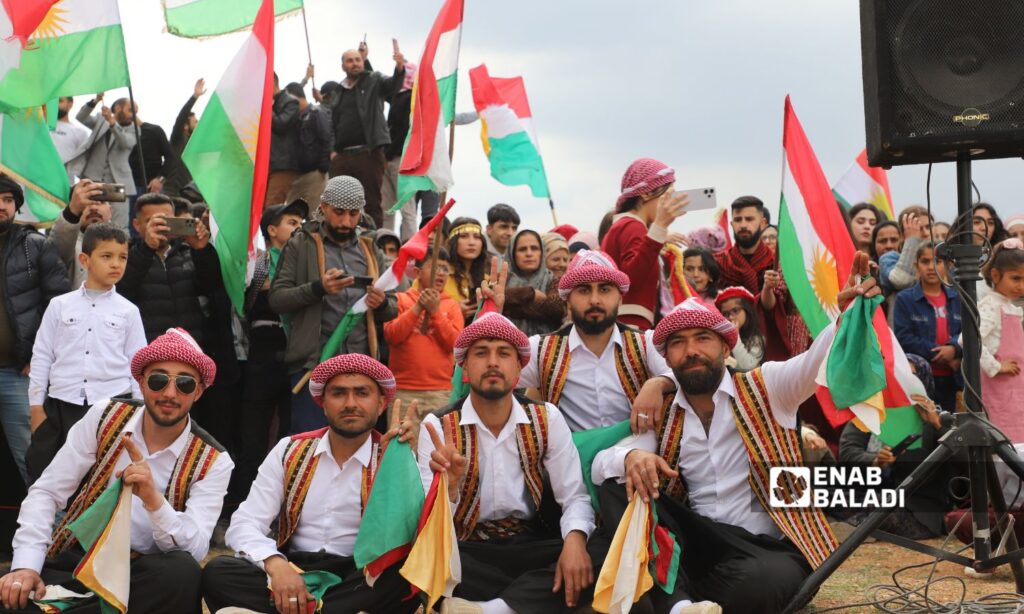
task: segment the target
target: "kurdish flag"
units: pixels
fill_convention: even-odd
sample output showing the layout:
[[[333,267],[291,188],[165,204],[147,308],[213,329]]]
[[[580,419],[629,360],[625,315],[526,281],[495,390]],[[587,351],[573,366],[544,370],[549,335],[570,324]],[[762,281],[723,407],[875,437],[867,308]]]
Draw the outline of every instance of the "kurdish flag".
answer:
[[[69,198],[70,186],[66,170],[50,137],[46,122],[39,107],[29,109],[14,110],[0,116],[0,169],[25,187],[26,206],[18,213],[17,220],[27,223],[50,223],[56,220]]]
[[[424,501],[423,486],[414,453],[409,444],[393,439],[388,443],[381,459],[365,509],[355,545],[354,558],[357,567],[363,569],[368,585],[372,587],[375,581],[385,570],[404,559],[410,551],[417,532]]]
[[[634,604],[648,591],[656,585],[669,595],[673,592],[677,581],[681,550],[674,536],[665,527],[658,524],[656,506],[645,502],[637,495],[630,502],[617,528],[595,586],[593,608],[598,612],[618,614],[628,614]]]
[[[427,594],[426,611],[430,611],[441,596],[451,597],[454,589],[461,580],[461,562],[448,494],[447,473],[435,473],[423,506],[417,530],[416,540],[400,573],[413,587]]]
[[[524,84],[522,77],[506,78],[491,78],[485,65],[481,65],[469,71],[474,104],[481,120],[482,128],[481,136],[485,153],[488,157],[491,165],[491,176],[504,185],[528,185],[534,197],[550,198],[548,184]]]
[[[911,394],[925,394],[925,388],[911,370],[907,358],[886,321],[880,306],[884,299],[883,295],[870,298],[857,297],[843,314],[834,340],[816,376],[817,394],[825,415],[832,425],[837,427],[851,419],[861,430],[881,434],[888,410],[907,407],[913,414]],[[905,418],[906,410],[900,410],[900,418]],[[898,433],[890,432],[894,438]]]
[[[895,220],[886,169],[871,167],[867,163],[866,150],[862,150],[852,165],[832,188],[835,197],[844,210],[848,210],[852,206],[861,202],[866,202],[875,206],[887,216],[889,220]]]
[[[852,265],[855,251],[844,219],[808,140],[787,96],[785,100],[785,113],[783,139],[783,181],[780,208],[779,232],[780,260],[783,274],[794,302],[814,337],[839,315],[838,294]]]
[[[396,204],[389,212],[395,212],[418,191],[445,192],[453,183],[451,165],[446,144],[445,127],[454,120],[458,61],[461,40],[464,0],[446,0],[430,32],[417,71],[412,91],[411,124],[401,158]]]
[[[405,275],[409,263],[424,258],[428,252],[430,243],[430,236],[454,204],[454,199],[450,199],[433,218],[399,249],[399,253],[392,265],[374,282],[374,287],[385,292],[395,289],[401,282]],[[337,325],[322,349],[319,363],[323,362],[335,356],[347,336],[363,317],[367,310],[365,294],[349,310]]]
[[[36,0],[2,0],[4,15],[0,17],[0,36],[7,40],[0,44],[0,109],[24,108],[42,105],[59,97],[99,92],[129,85],[129,74],[117,0],[61,0],[56,3],[48,1],[49,9],[37,24],[23,49],[13,46],[9,37],[23,38],[25,25],[32,22],[47,3]],[[6,8],[18,6],[13,12]]]
[[[192,38],[214,36],[242,30],[252,26],[261,5],[261,0],[162,0],[165,19],[168,32],[178,36]],[[274,14],[280,18],[303,10],[303,0],[274,0]]]
[[[224,285],[236,309],[242,312],[250,262],[256,256],[255,244],[267,186],[271,131],[273,80],[274,34],[273,0],[263,0],[251,34],[224,73],[182,155],[183,160],[210,207],[212,224],[216,228],[215,245],[220,261]]]
[[[69,529],[87,551],[73,573],[75,578],[101,599],[101,611],[105,614],[115,612],[126,613],[129,599],[131,551],[131,528],[132,488],[124,488],[122,480],[118,479],[106,489],[80,517],[69,525]]]

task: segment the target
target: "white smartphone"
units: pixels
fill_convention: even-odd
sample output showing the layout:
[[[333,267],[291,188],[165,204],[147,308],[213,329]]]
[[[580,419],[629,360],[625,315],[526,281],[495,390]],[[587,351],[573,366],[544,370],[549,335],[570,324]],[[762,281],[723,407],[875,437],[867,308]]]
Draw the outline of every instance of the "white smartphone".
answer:
[[[687,195],[688,203],[685,208],[686,211],[691,211],[713,209],[717,209],[716,193],[715,188],[711,187],[679,191],[675,191],[674,194],[678,194],[683,193]]]

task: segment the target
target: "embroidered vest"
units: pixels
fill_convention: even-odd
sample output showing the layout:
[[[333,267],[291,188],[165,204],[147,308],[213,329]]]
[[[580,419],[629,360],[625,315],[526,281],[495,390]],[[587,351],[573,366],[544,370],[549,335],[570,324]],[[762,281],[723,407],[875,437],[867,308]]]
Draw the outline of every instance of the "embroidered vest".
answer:
[[[527,522],[512,518],[478,523],[480,512],[480,468],[477,426],[473,424],[460,425],[462,399],[440,417],[445,441],[452,444],[468,461],[467,474],[460,492],[460,499],[454,511],[454,520],[458,541],[480,541],[522,533],[530,528]],[[539,511],[544,487],[544,459],[548,446],[548,417],[545,405],[516,396],[529,419],[528,423],[516,425],[515,437],[519,451],[519,458],[527,489],[534,504],[535,510]]]
[[[547,402],[557,405],[568,377],[571,354],[569,350],[568,338],[572,325],[568,325],[551,334],[540,337],[537,354],[540,393]],[[624,393],[632,404],[644,383],[650,377],[646,361],[646,339],[642,332],[617,323],[623,344],[614,344],[616,370]]]
[[[770,488],[769,469],[774,466],[803,466],[799,434],[797,430],[785,428],[777,422],[772,413],[760,368],[733,376],[737,393],[732,405],[734,418],[748,455],[750,471],[748,481],[758,500],[778,528],[801,552],[812,568],[817,568],[839,544],[821,510],[817,508],[775,508],[770,505]],[[685,410],[674,404],[665,417],[657,433],[659,454],[673,467],[678,466]],[[662,487],[668,495],[685,502],[687,493],[685,483],[681,478],[663,481]]]
[[[138,401],[111,401],[102,414],[97,430],[97,459],[67,511],[66,515],[55,530],[47,556],[52,557],[73,546],[77,541],[68,529],[68,525],[79,517],[100,495],[106,488],[124,448],[122,433],[126,425],[142,406]],[[182,452],[179,456],[170,476],[164,495],[175,511],[181,512],[185,510],[190,488],[195,483],[203,479],[223,449],[218,442],[191,420],[191,429]]]
[[[302,507],[312,481],[320,456],[315,453],[320,440],[327,431],[328,427],[312,431],[293,435],[287,444],[282,458],[284,473],[284,499],[278,521],[277,544],[278,548],[286,544],[298,527]],[[371,449],[369,465],[362,468],[360,508],[365,508],[382,452],[380,444],[381,435],[375,430],[371,432]]]

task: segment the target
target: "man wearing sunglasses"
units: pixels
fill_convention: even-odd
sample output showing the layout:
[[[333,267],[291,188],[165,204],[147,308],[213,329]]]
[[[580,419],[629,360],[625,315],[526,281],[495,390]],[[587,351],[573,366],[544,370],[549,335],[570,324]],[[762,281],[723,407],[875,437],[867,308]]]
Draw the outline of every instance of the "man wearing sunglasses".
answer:
[[[12,542],[14,554],[10,573],[0,578],[0,602],[6,609],[38,611],[29,601],[46,598],[46,585],[60,585],[82,595],[88,591],[71,576],[84,551],[67,528],[116,478],[133,488],[131,519],[131,557],[110,564],[127,566],[131,577],[129,612],[200,612],[200,562],[208,553],[210,538],[222,506],[233,464],[223,447],[188,417],[193,404],[214,381],[216,366],[186,331],[175,327],[133,355],[131,373],[140,384],[143,400],[97,402],[70,430],[65,444],[29,491],[21,506],[18,530]],[[56,529],[52,531],[54,517],[66,501],[71,501]]]
[[[395,397],[396,385],[393,373],[381,363],[363,354],[342,354],[320,364],[312,372],[309,387],[311,398],[321,408],[329,426],[282,439],[267,456],[246,499],[233,515],[225,540],[238,556],[220,556],[206,564],[203,574],[203,595],[211,612],[234,606],[264,613],[306,614],[308,605],[321,600],[325,611],[414,612],[420,605],[417,599],[406,599],[411,589],[398,573],[398,563],[385,570],[370,587],[353,559],[363,512],[387,440],[397,435],[400,441],[413,441],[416,402],[411,403],[405,422],[382,436],[373,427]],[[339,583],[315,586],[303,572],[330,572],[344,579]],[[269,532],[276,519],[276,535]],[[407,449],[397,451],[410,456],[414,454]],[[267,596],[268,577],[272,596]]]

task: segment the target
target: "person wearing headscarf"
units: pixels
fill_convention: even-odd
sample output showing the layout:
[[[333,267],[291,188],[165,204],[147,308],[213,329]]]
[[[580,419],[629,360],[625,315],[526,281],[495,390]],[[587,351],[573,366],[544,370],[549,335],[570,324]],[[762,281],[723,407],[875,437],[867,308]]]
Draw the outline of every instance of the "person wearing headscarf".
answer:
[[[588,606],[592,598],[593,586],[609,542],[595,531],[595,516],[580,469],[580,459],[565,418],[554,404],[533,401],[514,392],[523,367],[531,360],[529,338],[504,316],[490,311],[461,331],[453,352],[470,385],[470,395],[424,418],[421,426],[418,450],[420,471],[425,488],[429,488],[437,471],[447,473],[449,500],[478,503],[471,505],[452,505],[463,579],[442,609],[449,612],[484,612],[483,605],[497,612],[567,612],[580,605]],[[552,500],[562,514],[549,515],[541,500]]]
[[[58,584],[81,595],[89,591],[69,572],[82,557],[77,538],[68,528],[108,489],[120,481],[130,494],[130,550],[103,560],[104,572],[130,576],[128,612],[200,612],[200,563],[207,555],[234,465],[224,448],[189,417],[195,402],[214,382],[217,366],[184,329],[174,327],[134,354],[129,370],[141,389],[142,400],[100,400],[70,429],[67,440],[22,501],[13,546],[12,571],[0,579],[0,599],[5,609],[26,610],[32,599],[44,600],[50,588]],[[66,513],[54,529],[54,518],[61,509]]]
[[[333,611],[414,612],[420,604],[414,600],[404,600],[411,588],[398,572],[401,561],[385,570],[370,587],[353,557],[368,497],[374,482],[383,452],[393,436],[410,442],[416,432],[411,418],[384,435],[373,428],[395,397],[396,384],[393,373],[381,363],[363,354],[342,354],[316,366],[309,381],[309,396],[323,412],[329,426],[283,439],[267,454],[248,496],[233,515],[225,538],[234,555],[221,555],[208,563],[203,572],[203,596],[211,611],[232,607],[267,613],[282,612]],[[342,579],[337,584],[310,586],[300,573],[327,572]],[[276,534],[269,531],[276,521]],[[268,583],[272,598],[267,598]]]
[[[541,236],[545,255],[545,266],[552,274],[557,281],[565,272],[571,257],[567,240],[558,233],[550,232]]]
[[[546,254],[541,236],[533,230],[524,229],[516,232],[504,257],[510,269],[506,286],[503,313],[528,335],[548,333],[556,329],[561,325],[565,312],[564,302],[557,296],[557,280],[545,265]]]

